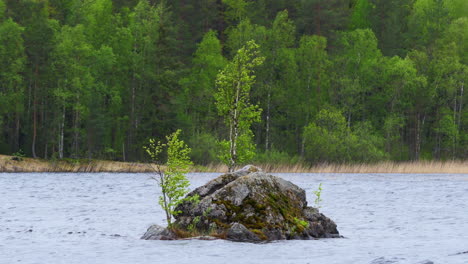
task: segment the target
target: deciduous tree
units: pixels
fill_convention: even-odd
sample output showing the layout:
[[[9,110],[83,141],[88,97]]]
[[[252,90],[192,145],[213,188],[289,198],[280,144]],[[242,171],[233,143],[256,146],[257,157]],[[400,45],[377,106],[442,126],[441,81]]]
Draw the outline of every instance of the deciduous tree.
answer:
[[[232,171],[239,161],[244,160],[245,153],[252,152],[249,142],[252,138],[250,127],[253,122],[259,121],[261,110],[255,105],[250,102],[250,92],[255,80],[255,68],[263,63],[265,57],[261,57],[258,52],[258,45],[253,41],[249,41],[243,48],[239,49],[236,55],[218,75],[216,82],[218,91],[215,94],[216,104],[219,114],[225,118],[225,122],[228,127],[229,139],[229,151],[225,158],[224,162],[228,165],[230,171]]]

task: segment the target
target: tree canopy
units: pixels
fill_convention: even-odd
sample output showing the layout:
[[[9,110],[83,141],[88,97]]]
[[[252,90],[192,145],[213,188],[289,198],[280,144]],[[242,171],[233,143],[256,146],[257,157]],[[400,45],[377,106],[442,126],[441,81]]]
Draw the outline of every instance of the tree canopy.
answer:
[[[227,120],[229,101],[222,102],[221,88],[234,87],[236,83],[247,90],[245,109],[263,109],[251,112],[239,128],[239,142],[249,153],[240,163],[254,157],[311,162],[370,162],[379,160],[468,159],[468,107],[466,87],[468,76],[468,2],[464,0],[226,0],[174,1],[152,0],[0,0],[0,154],[10,154],[22,151],[28,156],[46,158],[94,158],[134,161],[145,160],[143,148],[150,138],[160,138],[180,128],[185,132],[180,135],[193,149],[191,158],[198,163],[218,162],[219,143],[230,137],[230,124]],[[239,61],[253,43],[256,56],[263,61],[255,64],[255,74]],[[245,76],[255,76],[255,82]]]

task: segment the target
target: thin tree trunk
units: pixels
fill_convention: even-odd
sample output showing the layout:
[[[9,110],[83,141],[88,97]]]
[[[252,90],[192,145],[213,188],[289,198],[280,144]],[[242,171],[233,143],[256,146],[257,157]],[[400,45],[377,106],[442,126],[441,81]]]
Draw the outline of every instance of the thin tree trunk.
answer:
[[[309,108],[312,103],[309,99],[307,101],[308,104],[306,113],[306,117],[304,126],[307,126],[309,123],[311,109]],[[305,143],[306,141],[304,135],[302,135],[301,148],[300,154],[302,158],[303,156],[304,158],[305,150]],[[307,94],[307,98],[312,98],[310,97],[312,96],[311,93],[312,93],[310,87],[311,78],[310,74],[307,81],[307,89],[306,87]]]
[[[123,161],[126,162],[126,158],[125,147],[125,142],[122,142],[122,149]]]
[[[267,108],[266,123],[266,127],[265,146],[265,151],[268,151],[270,147],[269,137],[270,131],[270,114],[271,96],[271,89],[269,86],[268,90],[267,101]]]
[[[229,133],[230,151],[230,159],[228,167],[228,172],[232,172],[235,162],[233,158],[233,143],[234,139],[233,124],[230,124]]]
[[[127,141],[127,151],[128,151],[130,155],[132,155],[133,145],[135,135],[136,131],[135,127],[136,121],[136,105],[135,107],[136,101],[136,97],[137,81],[136,74],[138,71],[138,66],[134,61],[133,64],[133,70],[131,84],[131,97],[130,108],[131,106],[130,113],[130,126],[127,136],[128,134]],[[136,42],[133,46],[133,53],[136,57],[137,54],[138,48],[138,42]]]
[[[435,132],[435,140],[434,155],[435,159],[439,160],[440,158],[440,133],[436,127]],[[435,115],[435,120],[439,120],[439,111],[437,108]],[[439,125],[438,125],[439,127],[441,126]]]
[[[36,125],[37,127],[36,120],[36,108],[34,105],[33,118],[33,131],[32,148],[32,154],[33,158],[37,158],[36,152],[35,149],[36,142],[37,130]]]
[[[464,87],[464,83],[462,83],[460,90],[460,100],[458,112],[458,117],[457,124],[459,131],[461,127],[461,121],[462,107],[463,99]]]
[[[457,111],[458,107],[457,102],[457,91],[454,100],[453,118],[453,122],[456,127],[457,124]],[[452,159],[456,158],[455,157],[455,152],[457,141],[457,137],[456,135],[452,137],[452,146],[451,150],[452,154]],[[458,126],[457,129],[458,131]]]
[[[439,161],[440,157],[441,145],[441,140],[440,133],[437,133],[436,142],[436,159],[438,159]]]
[[[48,157],[48,145],[46,141],[44,148],[44,159],[47,159]]]
[[[237,141],[239,134],[239,119],[238,106],[240,97],[241,83],[239,82],[237,83],[236,94],[236,98],[234,103],[234,107],[232,123],[230,126],[230,159],[229,172],[232,172],[237,162]]]
[[[62,115],[60,127],[59,144],[59,158],[62,159],[63,159],[64,155],[63,156],[64,144],[64,134],[65,116],[65,105],[63,105],[62,111]]]
[[[78,157],[79,143],[78,144],[79,136],[78,126],[79,118],[79,113],[76,109],[75,111],[74,126],[74,143],[73,141],[74,149],[74,155],[76,159]]]
[[[319,112],[321,108],[321,74],[320,69],[319,67],[319,72],[317,76],[317,97],[316,95],[317,101],[316,99],[317,107],[317,112]]]
[[[36,104],[35,99],[34,97],[33,104],[33,130],[32,147],[32,154],[33,158],[37,158],[35,148],[36,143],[37,129],[37,121]]]
[[[457,94],[454,99],[453,114],[453,120],[454,124],[456,124],[457,116],[457,108],[458,110],[457,101]]]
[[[46,107],[45,107],[47,98],[43,97],[42,96],[40,108],[41,113],[40,126],[40,131],[44,131],[44,127],[46,126],[48,120],[46,117]],[[47,159],[47,155],[48,137],[46,136],[43,143],[44,145],[44,158]]]
[[[93,145],[93,134],[92,129],[88,126],[87,138],[88,152],[88,159],[90,160],[92,159]]]
[[[317,3],[315,7],[316,11],[315,16],[316,30],[316,34],[320,36],[322,35],[321,32],[321,16],[320,18],[321,12],[321,7],[320,3]]]
[[[348,113],[347,123],[347,127],[350,128],[352,115],[350,110]]]
[[[38,66],[36,63],[35,71],[35,75],[34,73],[35,78],[34,82],[33,101],[33,131],[32,148],[32,152],[33,158],[37,158],[35,146],[36,145],[37,129],[37,88],[38,70]]]
[[[15,136],[14,147],[15,151],[19,151],[19,140],[20,122],[20,115],[17,111],[16,115],[15,130]]]
[[[158,171],[160,184],[162,191],[163,202],[164,206],[164,210],[166,215],[166,219],[168,224],[168,227],[171,227],[172,223],[171,224],[172,217],[170,213],[169,202],[167,200],[168,198],[166,190],[166,186],[167,184],[165,180],[164,174],[160,168],[158,166]]]
[[[131,123],[129,139],[128,140],[129,144],[127,145],[132,146],[133,144],[133,139],[135,131],[135,123],[136,125],[135,116],[135,108],[136,88],[136,81],[135,74],[133,74],[132,82],[132,86],[131,105],[131,116],[130,121]]]
[[[415,143],[414,158],[415,160],[419,160],[420,148],[420,116],[419,112],[416,116],[416,121],[415,138]]]
[[[27,116],[29,116],[31,111],[31,103],[32,83],[30,79],[28,87],[28,103],[27,112]]]

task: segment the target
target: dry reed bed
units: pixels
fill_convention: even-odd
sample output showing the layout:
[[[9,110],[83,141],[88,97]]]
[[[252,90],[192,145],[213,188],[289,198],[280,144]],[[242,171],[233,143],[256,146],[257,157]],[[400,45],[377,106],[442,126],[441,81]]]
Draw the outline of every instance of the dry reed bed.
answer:
[[[406,162],[395,162],[388,161],[372,164],[323,164],[310,166],[305,164],[279,165],[275,164],[258,164],[263,170],[274,173],[399,173],[403,174],[416,173],[426,174],[433,173],[456,174],[461,174],[468,173],[468,161],[428,161]],[[205,171],[214,172],[226,172],[228,168],[224,165],[212,164],[205,167]]]
[[[11,156],[0,155],[0,172],[150,172],[154,171],[150,165],[142,163],[121,162],[96,160],[64,161],[52,161],[28,158],[21,158],[21,160],[13,160]]]
[[[303,164],[282,165],[274,164],[257,164],[265,171],[275,173],[279,173],[283,172],[288,173],[404,173],[445,173],[449,174],[462,173],[468,173],[468,160],[466,161],[430,161],[408,162],[383,162],[372,164],[323,164],[311,166]],[[38,159],[24,158],[21,161],[13,160],[11,156],[0,155],[0,172],[123,172],[142,173],[155,172],[150,164],[140,163],[106,161],[96,160],[64,161],[51,161]],[[212,172],[223,173],[227,171],[227,166],[220,164],[211,164],[207,166],[194,166],[192,172]]]

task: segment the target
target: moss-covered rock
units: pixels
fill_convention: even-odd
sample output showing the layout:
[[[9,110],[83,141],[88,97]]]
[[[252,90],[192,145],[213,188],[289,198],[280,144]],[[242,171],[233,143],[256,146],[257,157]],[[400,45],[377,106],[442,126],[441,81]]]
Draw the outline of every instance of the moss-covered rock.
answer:
[[[294,184],[281,178],[267,174],[253,166],[249,166],[239,171],[223,175],[194,190],[189,196],[200,195],[200,202],[196,204],[188,202],[180,205],[177,209],[183,212],[176,216],[175,227],[182,230],[196,230],[195,234],[210,234],[219,237],[239,241],[279,240],[288,239],[311,239],[327,237],[338,237],[339,235],[334,222],[322,214],[315,208],[307,207],[305,191]]]

